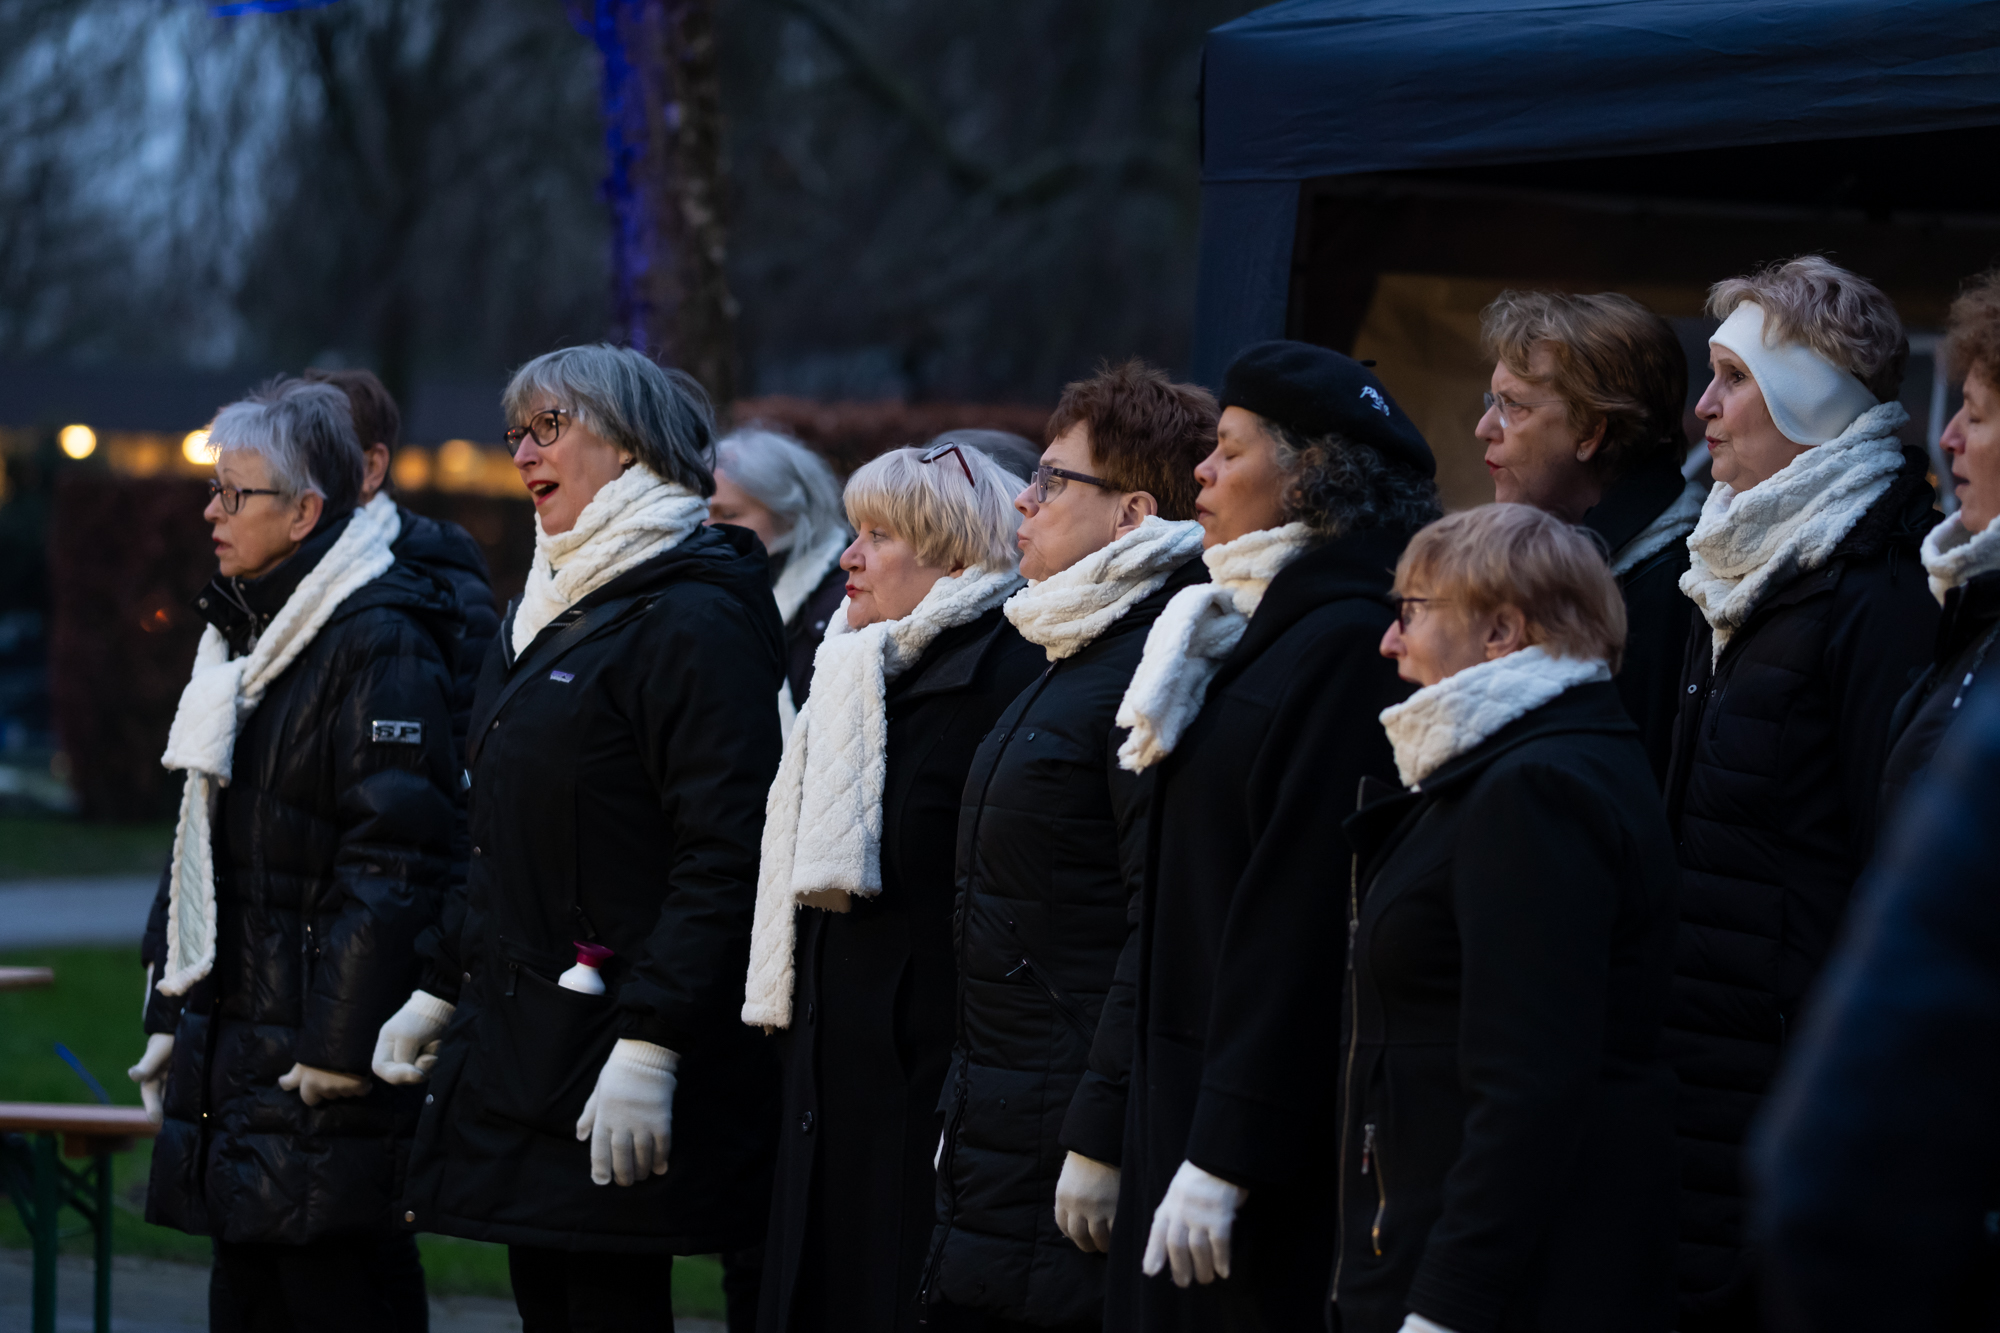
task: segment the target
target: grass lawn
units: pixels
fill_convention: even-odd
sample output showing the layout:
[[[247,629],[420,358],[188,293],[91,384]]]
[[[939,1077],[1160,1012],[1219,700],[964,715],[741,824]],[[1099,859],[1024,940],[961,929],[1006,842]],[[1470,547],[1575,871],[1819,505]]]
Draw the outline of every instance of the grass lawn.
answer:
[[[0,817],[0,880],[49,876],[138,874],[157,875],[172,850],[174,825],[169,821],[131,824],[103,824],[63,818]]]
[[[83,1082],[53,1051],[54,1043],[64,1043],[99,1080],[117,1105],[140,1105],[138,1089],[123,1073],[144,1050],[139,1021],[143,975],[136,949],[52,949],[0,955],[0,965],[54,967],[57,983],[47,990],[0,993],[0,1101],[84,1103],[95,1100]],[[143,1140],[138,1150],[115,1158],[114,1181],[118,1209],[114,1226],[115,1252],[206,1265],[210,1255],[209,1241],[144,1222],[143,1202],[151,1145]],[[502,1246],[424,1234],[420,1240],[430,1290],[437,1295],[511,1296]],[[677,1259],[672,1274],[675,1313],[719,1319],[723,1313],[720,1264],[712,1256]],[[0,1246],[26,1249],[30,1240],[15,1208],[0,1205]],[[89,1254],[91,1240],[82,1218],[71,1216],[75,1231],[65,1242],[65,1250]],[[13,821],[0,822],[0,848],[5,845]],[[13,859],[0,851],[0,866]]]

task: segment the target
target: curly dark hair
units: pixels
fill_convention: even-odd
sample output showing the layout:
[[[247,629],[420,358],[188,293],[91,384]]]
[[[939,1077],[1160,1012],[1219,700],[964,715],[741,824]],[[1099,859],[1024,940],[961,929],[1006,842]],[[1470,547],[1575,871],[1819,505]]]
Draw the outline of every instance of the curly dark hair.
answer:
[[[1435,481],[1385,461],[1377,451],[1355,444],[1337,433],[1307,439],[1278,422],[1266,419],[1264,424],[1277,446],[1278,463],[1288,476],[1281,502],[1288,521],[1306,522],[1322,540],[1373,528],[1412,533],[1443,516]]]

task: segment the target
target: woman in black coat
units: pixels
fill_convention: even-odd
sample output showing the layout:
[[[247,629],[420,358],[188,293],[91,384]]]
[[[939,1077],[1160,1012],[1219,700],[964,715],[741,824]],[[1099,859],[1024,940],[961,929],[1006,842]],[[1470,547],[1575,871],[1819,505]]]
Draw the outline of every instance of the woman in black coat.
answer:
[[[1910,782],[1928,764],[1959,714],[1966,693],[1990,665],[2000,665],[1994,642],[2000,638],[2000,530],[1993,522],[2000,514],[2000,270],[1975,282],[1953,305],[1945,353],[1963,377],[1964,403],[1942,432],[1940,445],[1950,462],[1950,477],[1959,508],[1925,536],[1920,555],[1942,612],[1929,669],[1900,700],[1891,721],[1880,818],[1885,827]]]
[[[214,526],[220,572],[195,603],[208,626],[171,733],[165,762],[188,773],[176,849],[151,916],[143,953],[149,972],[147,1057],[132,1072],[162,1128],[152,1161],[147,1220],[215,1239],[210,1321],[214,1329],[420,1327],[427,1308],[414,1244],[389,1229],[417,1099],[367,1076],[375,1030],[416,979],[418,932],[448,873],[458,767],[451,752],[451,655],[459,620],[450,589],[395,559],[396,511],[355,509],[362,464],[343,396],[334,388],[286,381],[221,411],[210,429],[219,457],[207,517]]]
[[[950,944],[953,849],[958,807],[975,747],[1042,663],[1001,614],[1001,603],[1017,588],[1010,495],[1022,484],[973,450],[894,450],[858,470],[846,487],[848,514],[859,534],[842,557],[849,597],[818,654],[813,697],[794,725],[767,808],[755,931],[742,1013],[745,1022],[777,1030],[784,1072],[782,1133],[759,1316],[765,1330],[853,1330],[877,1333],[917,1326],[920,1274],[931,1227],[939,1096],[951,1043],[955,971]]]
[[[1316,1328],[1322,1319],[1333,1245],[1334,1154],[1328,1129],[1337,1081],[1331,1034],[1339,1028],[1341,907],[1327,877],[1349,854],[1340,826],[1362,776],[1394,771],[1375,716],[1408,692],[1376,650],[1386,623],[1389,574],[1409,534],[1437,515],[1432,458],[1421,437],[1365,367],[1325,348],[1282,342],[1254,345],[1229,368],[1215,450],[1197,469],[1210,584],[1183,589],[1156,621],[1117,720],[1133,728],[1119,755],[1126,766],[1157,771],[1149,815],[1131,1072],[1118,1206],[1107,1278],[1106,1326],[1116,1329]]]
[[[747,427],[724,437],[718,447],[710,522],[745,527],[755,533],[771,559],[772,592],[785,628],[786,689],[779,706],[787,728],[810,694],[815,653],[845,595],[846,576],[838,562],[851,537],[842,506],[840,484],[826,461],[798,441],[766,429]]]
[[[596,345],[551,353],[521,368],[505,396],[517,466],[537,506],[537,558],[480,681],[468,759],[472,856],[465,891],[451,902],[421,988],[380,1032],[374,1068],[387,1081],[430,1080],[401,1209],[405,1226],[507,1244],[514,1297],[528,1328],[671,1328],[670,1257],[752,1245],[765,1220],[776,1086],[768,1051],[733,1021],[735,989],[747,948],[762,797],[777,758],[781,634],[751,537],[705,527],[709,412],[697,386],[630,350]]]
[[[1147,780],[1120,767],[1114,716],[1153,622],[1176,592],[1205,578],[1192,472],[1214,441],[1216,406],[1208,392],[1133,361],[1068,387],[1049,424],[1051,441],[1029,486],[1019,494],[1021,571],[1032,582],[1006,603],[1006,617],[1048,660],[1041,677],[1012,703],[981,743],[965,786],[958,864],[956,1036],[941,1107],[948,1115],[939,1173],[938,1224],[924,1287],[932,1327],[991,1318],[1033,1328],[1095,1328],[1102,1320],[1104,1258],[1117,1199],[1131,1036],[1129,1006],[1111,1013],[1104,1005],[1118,967],[1138,965],[1131,915],[1142,879]]]
[[[1407,791],[1368,802],[1347,824],[1355,852],[1340,1121],[1340,1231],[1333,1291],[1342,1333],[1649,1333],[1673,1328],[1676,1174],[1673,1153],[1674,1078],[1658,1046],[1675,936],[1672,840],[1641,738],[1610,681],[1625,639],[1624,602],[1598,551],[1584,534],[1535,508],[1498,504],[1451,516],[1416,535],[1396,571],[1400,615],[1381,647],[1422,690],[1382,715]]]
[[[1724,322],[1710,341],[1714,378],[1700,402],[1717,483],[1689,540],[1691,567],[1682,584],[1703,616],[1690,638],[1667,801],[1681,868],[1680,941],[1666,1043],[1681,1082],[1681,1333],[1757,1328],[1757,1297],[1743,1247],[1741,1147],[1811,985],[1839,929],[1853,884],[1872,851],[1890,712],[1926,656],[1938,616],[1917,557],[1923,535],[1936,520],[1923,452],[1903,448],[1895,432],[1907,418],[1897,401],[1905,343],[1892,305],[1874,286],[1814,256],[1717,285],[1709,309]]]

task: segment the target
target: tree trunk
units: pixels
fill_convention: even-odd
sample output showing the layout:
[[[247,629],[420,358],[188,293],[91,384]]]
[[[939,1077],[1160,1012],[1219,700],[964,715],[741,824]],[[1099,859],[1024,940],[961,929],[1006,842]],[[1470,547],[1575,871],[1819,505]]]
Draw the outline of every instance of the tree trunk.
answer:
[[[623,340],[698,379],[720,407],[735,398],[735,301],[727,289],[721,170],[721,114],[712,0],[595,0],[586,25],[603,59],[603,95],[609,168],[604,190],[613,212],[613,284],[618,334]]]

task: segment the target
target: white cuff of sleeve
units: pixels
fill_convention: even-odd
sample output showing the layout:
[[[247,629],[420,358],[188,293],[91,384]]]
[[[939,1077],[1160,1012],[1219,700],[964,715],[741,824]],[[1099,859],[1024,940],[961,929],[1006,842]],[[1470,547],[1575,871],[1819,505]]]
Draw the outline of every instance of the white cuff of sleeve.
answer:
[[[619,1038],[614,1048],[613,1057],[637,1067],[656,1072],[677,1072],[679,1054],[661,1045],[634,1039]]]
[[[442,1025],[448,1022],[455,1013],[455,1006],[423,990],[419,989],[412,993],[406,1007],[425,1019]]]

